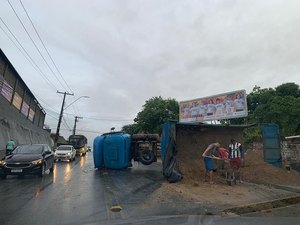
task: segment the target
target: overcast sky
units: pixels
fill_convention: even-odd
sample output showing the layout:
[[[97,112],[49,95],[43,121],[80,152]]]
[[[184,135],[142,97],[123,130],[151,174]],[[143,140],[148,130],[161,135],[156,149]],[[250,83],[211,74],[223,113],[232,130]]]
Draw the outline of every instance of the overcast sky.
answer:
[[[47,112],[46,123],[55,131],[58,116],[63,96],[56,93],[56,90],[74,92],[75,97],[67,96],[67,105],[85,94],[91,98],[82,98],[67,109],[61,133],[67,138],[70,133],[68,126],[72,129],[75,115],[84,117],[78,124],[78,129],[91,132],[81,132],[89,137],[90,143],[97,134],[92,132],[108,132],[112,126],[119,130],[124,124],[130,124],[146,100],[152,97],[161,95],[165,98],[174,98],[178,101],[202,97],[237,90],[244,89],[249,93],[256,84],[262,87],[274,87],[286,82],[300,83],[300,0],[241,1],[225,0],[216,1],[150,0],[115,1],[111,0],[21,0],[61,73],[71,89],[68,89],[53,66],[28,20],[19,0],[10,0],[17,13],[59,79],[59,83],[40,56],[18,20],[7,0],[0,0],[0,16],[56,88],[52,87],[35,69],[0,29],[0,47],[4,52]],[[0,26],[7,31],[4,24],[0,21]]]

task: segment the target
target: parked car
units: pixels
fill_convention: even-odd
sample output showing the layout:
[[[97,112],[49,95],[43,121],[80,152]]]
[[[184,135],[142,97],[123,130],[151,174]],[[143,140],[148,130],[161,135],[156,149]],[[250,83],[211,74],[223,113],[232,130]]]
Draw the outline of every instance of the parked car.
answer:
[[[56,150],[54,155],[55,161],[60,160],[67,160],[71,161],[75,160],[76,154],[76,149],[71,145],[60,145]]]
[[[7,175],[21,175],[21,176],[29,174],[36,174],[42,177],[48,169],[53,173],[54,159],[54,154],[50,147],[46,144],[35,144],[31,145],[23,145],[16,147],[12,153],[1,160],[0,161],[0,175],[4,180]]]

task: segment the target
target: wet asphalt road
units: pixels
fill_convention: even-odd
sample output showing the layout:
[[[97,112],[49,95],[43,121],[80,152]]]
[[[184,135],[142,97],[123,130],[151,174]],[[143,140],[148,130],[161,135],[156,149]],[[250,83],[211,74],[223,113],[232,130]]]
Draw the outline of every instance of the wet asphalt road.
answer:
[[[187,214],[193,211],[198,213],[203,209],[198,205],[194,205],[175,197],[174,201],[178,202],[178,204],[169,203],[161,204],[152,203],[147,205],[148,198],[151,193],[161,186],[164,181],[159,162],[150,166],[144,166],[140,164],[135,164],[134,168],[125,170],[117,171],[112,170],[106,171],[99,171],[94,169],[93,162],[92,153],[88,153],[86,157],[77,157],[75,162],[57,162],[52,175],[48,172],[42,179],[36,176],[25,176],[23,179],[16,176],[10,176],[5,180],[0,180],[0,214],[1,224],[102,224],[108,221],[121,221],[128,219],[153,216],[168,215]],[[123,208],[120,212],[115,212],[110,209],[114,206]]]
[[[66,162],[57,162],[53,174],[49,174],[49,170],[43,178],[35,176],[26,176],[22,179],[15,176],[10,176],[5,180],[0,180],[0,225],[14,224],[18,225],[53,224],[137,224],[174,224],[244,224],[295,224],[296,218],[259,218],[257,214],[255,217],[247,217],[223,218],[219,216],[211,216],[208,214],[218,214],[216,209],[208,208],[198,203],[187,201],[176,195],[169,197],[173,200],[166,203],[151,200],[151,193],[160,187],[165,180],[162,175],[160,163],[156,163],[149,166],[144,166],[140,164],[134,164],[134,168],[118,171],[111,170],[103,171],[94,170],[93,163],[92,152],[85,157],[77,157],[75,161],[70,163]],[[116,212],[111,210],[112,205],[117,208],[121,207],[122,211]]]

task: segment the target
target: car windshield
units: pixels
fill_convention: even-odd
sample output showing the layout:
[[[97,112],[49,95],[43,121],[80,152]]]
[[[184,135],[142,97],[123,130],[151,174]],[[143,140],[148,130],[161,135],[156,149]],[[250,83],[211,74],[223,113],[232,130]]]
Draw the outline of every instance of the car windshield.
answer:
[[[42,154],[43,152],[44,147],[40,145],[26,145],[24,146],[20,146],[16,148],[13,152],[13,154]]]
[[[82,147],[84,144],[83,140],[79,138],[73,138],[71,139],[70,140],[70,144],[72,145],[76,148]]]
[[[72,147],[68,146],[61,146],[57,148],[57,150],[66,151],[70,151]]]

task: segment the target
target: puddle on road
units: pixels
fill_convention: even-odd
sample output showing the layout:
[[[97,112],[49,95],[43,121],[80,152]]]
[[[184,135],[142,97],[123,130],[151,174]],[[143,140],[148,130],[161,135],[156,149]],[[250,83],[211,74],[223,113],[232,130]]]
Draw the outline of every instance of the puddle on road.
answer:
[[[114,205],[116,206],[112,206],[110,209],[110,211],[115,212],[120,212],[122,209],[122,207],[118,205]]]

